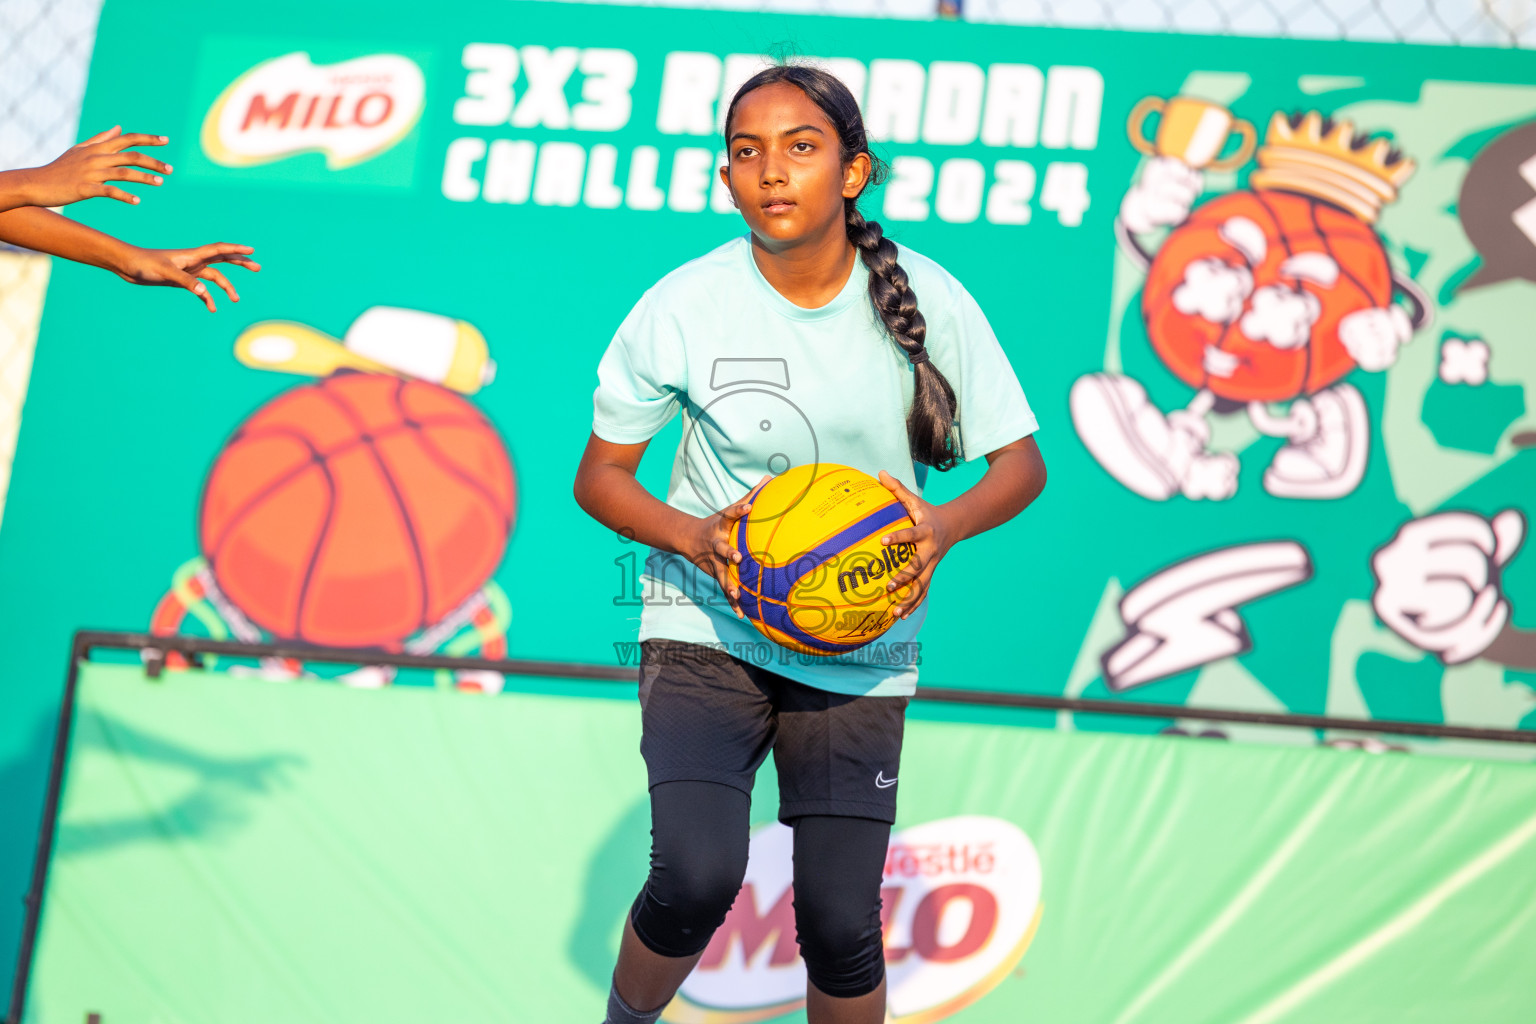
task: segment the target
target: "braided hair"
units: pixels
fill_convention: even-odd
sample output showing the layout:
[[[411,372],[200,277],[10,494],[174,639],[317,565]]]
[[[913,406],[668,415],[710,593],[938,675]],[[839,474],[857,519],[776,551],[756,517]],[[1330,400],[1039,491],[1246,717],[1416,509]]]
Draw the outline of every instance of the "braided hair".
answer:
[[[846,233],[869,271],[869,297],[887,332],[913,366],[915,397],[906,422],[909,446],[913,460],[942,471],[955,467],[962,454],[952,433],[958,403],[951,385],[930,360],[925,344],[927,326],[906,273],[897,260],[897,245],[886,237],[878,221],[866,220],[858,209],[858,197],[844,198]],[[855,98],[840,80],[828,72],[812,66],[780,64],[756,73],[735,92],[725,118],[725,134],[728,141],[731,121],[742,97],[759,88],[780,82],[797,86],[824,112],[838,133],[841,162],[845,165],[862,153],[871,161],[870,185],[877,185],[886,178],[886,164],[870,150],[862,116]]]

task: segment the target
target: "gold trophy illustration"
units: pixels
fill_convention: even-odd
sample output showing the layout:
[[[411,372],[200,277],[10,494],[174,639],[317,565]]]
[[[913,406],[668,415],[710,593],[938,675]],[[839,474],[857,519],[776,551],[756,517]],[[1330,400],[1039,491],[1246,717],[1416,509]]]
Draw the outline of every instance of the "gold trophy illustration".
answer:
[[[1176,158],[1192,168],[1230,171],[1245,164],[1253,154],[1257,139],[1256,130],[1250,122],[1236,117],[1225,106],[1194,97],[1180,95],[1167,100],[1152,95],[1138,102],[1129,115],[1127,129],[1132,145],[1142,154]],[[1159,116],[1156,131],[1152,140],[1147,138],[1143,130],[1147,119],[1155,114]],[[1240,139],[1238,148],[1226,157],[1220,155],[1234,134]]]

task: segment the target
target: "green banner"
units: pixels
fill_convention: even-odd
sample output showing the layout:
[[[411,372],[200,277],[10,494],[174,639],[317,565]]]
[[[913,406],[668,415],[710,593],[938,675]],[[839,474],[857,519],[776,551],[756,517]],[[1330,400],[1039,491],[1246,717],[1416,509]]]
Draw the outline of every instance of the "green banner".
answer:
[[[193,671],[148,680],[136,665],[84,665],[25,1022],[245,1021],[594,1020],[600,1016],[624,915],[645,874],[649,821],[632,688],[597,684],[623,700],[518,692],[494,700],[426,686],[367,693],[330,683]],[[1295,1021],[1530,1020],[1536,992],[1521,983],[1536,925],[1522,909],[1536,900],[1536,774],[1527,766],[1107,735],[1067,734],[979,722],[918,703],[907,726],[899,810],[883,886],[891,1013],[896,1024],[945,1020],[1251,1024]],[[753,799],[755,827],[745,887],[666,1019],[671,1023],[803,1020],[804,971],[794,946],[788,829],[776,823],[775,774],[761,772]]]
[[[987,313],[1036,410],[1051,482],[1040,502],[1017,520],[956,547],[936,574],[921,649],[921,684],[1510,727],[1533,723],[1535,559],[1521,552],[1533,497],[1535,349],[1524,341],[1536,294],[1536,56],[1531,53],[469,0],[422,16],[419,6],[273,2],[238,28],[160,4],[108,2],[102,16],[82,125],[164,132],[174,173],[139,206],[81,203],[70,214],[147,246],[250,242],[265,266],[211,316],[190,295],[130,287],[96,269],[59,262],[50,286],[0,541],[0,627],[10,659],[0,698],[0,806],[22,836],[35,820],[67,637],[81,626],[634,665],[646,554],[581,513],[570,491],[589,428],[596,362],[626,311],[659,276],[745,229],[713,183],[720,101],[773,51],[821,60],[855,90],[893,177],[866,205],[896,240],[936,259],[963,281]],[[655,439],[641,481],[661,495],[683,430],[676,421]],[[980,479],[984,461],[925,478],[928,501],[947,501]],[[25,842],[0,853],[0,888],[19,893],[28,867]],[[458,685],[495,691],[499,678],[469,673]],[[367,669],[350,681],[383,686],[390,674]]]

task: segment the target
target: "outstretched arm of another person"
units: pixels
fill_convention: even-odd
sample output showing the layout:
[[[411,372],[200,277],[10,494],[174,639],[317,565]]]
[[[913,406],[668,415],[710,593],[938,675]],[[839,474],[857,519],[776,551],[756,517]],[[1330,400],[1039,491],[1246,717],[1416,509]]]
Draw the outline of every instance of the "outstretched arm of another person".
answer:
[[[211,312],[217,309],[206,282],[213,282],[235,301],[240,301],[237,290],[213,264],[230,263],[257,272],[261,266],[249,258],[253,247],[228,243],[216,243],[189,249],[145,249],[128,243],[40,207],[23,207],[0,212],[0,241],[109,270],[130,283],[184,288],[198,297]]]
[[[108,183],[120,181],[159,186],[163,179],[158,175],[171,173],[172,166],[146,154],[124,150],[134,145],[157,146],[167,144],[167,137],[137,133],[123,134],[119,125],[72,147],[50,163],[40,167],[0,170],[0,212],[23,207],[56,207],[94,197],[107,197],[137,205],[139,197]]]

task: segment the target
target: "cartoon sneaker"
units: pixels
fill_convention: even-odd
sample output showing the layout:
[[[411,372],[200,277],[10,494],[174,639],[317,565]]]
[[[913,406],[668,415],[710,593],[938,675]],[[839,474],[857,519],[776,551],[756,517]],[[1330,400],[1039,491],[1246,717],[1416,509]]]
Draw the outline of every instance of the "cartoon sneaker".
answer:
[[[1281,497],[1313,499],[1332,499],[1346,496],[1358,486],[1365,471],[1370,441],[1370,426],[1364,399],[1352,385],[1339,384],[1311,396],[1310,406],[1316,420],[1316,430],[1293,438],[1277,452],[1263,479],[1263,485],[1270,494]],[[1294,404],[1299,406],[1307,400],[1300,399]]]
[[[1070,392],[1070,409],[1076,431],[1097,462],[1121,484],[1143,497],[1162,502],[1181,492],[1188,498],[1221,500],[1232,497],[1237,487],[1237,458],[1230,453],[1208,453],[1209,428],[1202,416],[1184,409],[1164,416],[1151,402],[1139,382],[1117,374],[1095,373],[1080,377]]]

